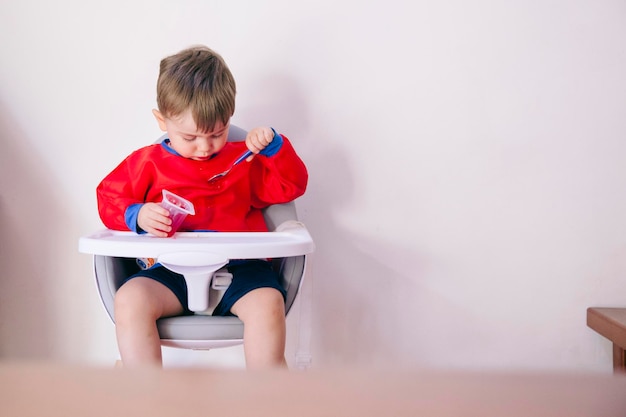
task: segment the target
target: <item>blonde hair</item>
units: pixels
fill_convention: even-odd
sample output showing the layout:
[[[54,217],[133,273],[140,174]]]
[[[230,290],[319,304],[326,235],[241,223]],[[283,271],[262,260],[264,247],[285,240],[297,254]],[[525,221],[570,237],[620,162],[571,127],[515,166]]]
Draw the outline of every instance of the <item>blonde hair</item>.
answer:
[[[221,56],[207,47],[203,46],[195,46],[181,51],[162,60],[157,84],[157,102],[159,110],[166,118],[177,116],[189,109],[199,131],[211,131],[215,126],[216,122],[221,121],[225,126],[234,113],[236,89],[235,80],[225,62]]]

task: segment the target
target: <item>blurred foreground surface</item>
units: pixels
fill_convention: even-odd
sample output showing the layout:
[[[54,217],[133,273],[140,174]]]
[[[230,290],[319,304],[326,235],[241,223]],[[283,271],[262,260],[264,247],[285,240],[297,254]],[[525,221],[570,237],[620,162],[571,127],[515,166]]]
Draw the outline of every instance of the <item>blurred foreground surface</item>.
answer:
[[[108,417],[117,415],[148,416],[154,417],[180,415],[189,417],[212,415],[271,417],[288,416],[431,416],[504,416],[613,417],[626,415],[626,376],[618,375],[540,373],[478,373],[458,371],[344,370],[278,371],[256,372],[197,369],[134,370],[80,367],[60,364],[0,363],[0,415],[4,417],[21,416]]]

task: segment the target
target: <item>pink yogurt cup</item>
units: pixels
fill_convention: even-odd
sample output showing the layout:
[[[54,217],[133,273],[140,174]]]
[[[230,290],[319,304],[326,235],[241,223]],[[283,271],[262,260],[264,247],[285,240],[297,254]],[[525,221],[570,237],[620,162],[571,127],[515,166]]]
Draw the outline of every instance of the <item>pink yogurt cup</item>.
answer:
[[[171,226],[172,228],[168,235],[169,238],[176,232],[183,222],[187,215],[194,215],[195,213],[194,207],[192,203],[185,199],[164,189],[162,192],[163,198],[160,205],[169,211],[172,222]]]

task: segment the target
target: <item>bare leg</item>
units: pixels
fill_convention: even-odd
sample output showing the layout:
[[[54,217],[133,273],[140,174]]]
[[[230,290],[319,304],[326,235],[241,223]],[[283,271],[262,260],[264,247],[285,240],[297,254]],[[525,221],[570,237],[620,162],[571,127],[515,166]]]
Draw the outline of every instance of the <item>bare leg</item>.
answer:
[[[283,296],[274,288],[260,288],[249,292],[237,301],[231,308],[231,312],[239,317],[244,323],[244,350],[247,368],[252,369],[277,368],[286,368],[287,366],[284,356],[286,333],[285,310]]]
[[[116,332],[119,350],[125,367],[153,366],[162,366],[161,346],[156,323],[157,318],[176,315],[182,313],[183,308],[176,296],[163,284],[148,278],[138,277],[130,280],[119,289],[115,297],[115,312]]]

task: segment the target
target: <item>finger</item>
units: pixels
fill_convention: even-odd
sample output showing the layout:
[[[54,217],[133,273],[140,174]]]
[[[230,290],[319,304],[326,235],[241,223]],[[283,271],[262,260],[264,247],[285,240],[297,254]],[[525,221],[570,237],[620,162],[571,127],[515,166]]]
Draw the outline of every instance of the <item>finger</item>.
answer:
[[[264,131],[265,142],[265,146],[267,146],[272,142],[274,137],[274,132],[270,129],[268,129]]]
[[[258,145],[263,149],[268,146],[271,142],[273,138],[273,134],[271,134],[266,130],[261,130],[258,135],[257,137]]]
[[[155,216],[153,217],[157,219],[160,218],[169,218],[170,214],[170,212],[159,204],[154,204],[149,207],[150,208],[150,212]]]
[[[170,213],[167,209],[155,203],[150,203],[146,205],[146,220],[166,224],[171,224]]]
[[[250,143],[262,150],[264,148],[272,141],[273,137],[273,132],[269,129],[259,128],[254,130],[250,133],[248,138]]]
[[[170,232],[172,228],[167,224],[162,223],[160,222],[154,221],[149,223],[149,230],[151,230],[151,233],[157,236],[167,236],[169,232]]]
[[[157,213],[156,212],[152,218],[153,222],[154,221],[158,224],[169,225],[173,222],[172,221],[170,217],[170,213],[166,210],[165,209],[165,214]]]
[[[164,217],[169,218],[170,214],[170,212],[166,209],[163,207],[159,205],[158,205],[155,207],[156,209],[155,213],[162,217]]]
[[[272,143],[273,139],[274,136],[272,131],[264,131],[262,136],[260,140],[260,143],[263,149],[264,149]]]
[[[249,138],[251,139],[247,142],[247,146],[249,150],[255,154],[256,154],[263,150],[265,148],[259,143],[258,139],[254,138]]]
[[[170,231],[172,222],[169,211],[158,205],[155,204],[150,206],[146,212],[145,221],[145,226],[149,229],[160,232],[162,232],[158,234],[166,233]]]
[[[168,233],[157,229],[152,228],[146,231],[148,232],[155,236],[160,237],[167,237],[168,235]]]

